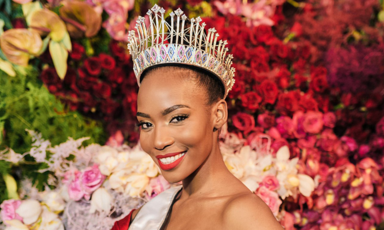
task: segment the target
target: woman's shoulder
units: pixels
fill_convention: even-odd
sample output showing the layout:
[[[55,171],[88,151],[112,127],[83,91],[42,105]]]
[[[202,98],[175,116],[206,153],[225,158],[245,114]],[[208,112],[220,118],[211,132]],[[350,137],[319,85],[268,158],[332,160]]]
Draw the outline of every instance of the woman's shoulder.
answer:
[[[247,192],[232,197],[227,203],[223,211],[223,222],[227,229],[254,229],[254,226],[258,226],[258,229],[263,230],[281,230],[283,229],[276,219],[267,205],[256,195],[252,193]]]

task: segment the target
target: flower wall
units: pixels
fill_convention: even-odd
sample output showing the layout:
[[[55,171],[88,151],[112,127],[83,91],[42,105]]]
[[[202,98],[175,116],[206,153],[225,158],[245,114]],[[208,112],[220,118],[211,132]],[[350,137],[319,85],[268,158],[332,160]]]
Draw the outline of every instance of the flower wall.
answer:
[[[107,229],[130,211],[170,187],[149,157],[137,145],[139,131],[136,126],[136,101],[138,88],[132,69],[132,61],[126,47],[127,31],[132,28],[137,17],[144,14],[155,2],[166,9],[175,9],[179,7],[192,17],[201,16],[208,27],[215,27],[222,39],[228,41],[229,52],[233,54],[236,82],[227,99],[229,114],[228,124],[221,130],[220,143],[224,161],[231,172],[268,204],[277,219],[288,229],[379,229],[383,227],[384,213],[383,183],[384,149],[384,4],[378,0],[310,0],[236,1],[230,0],[202,1],[198,0],[176,1],[91,0],[87,1],[37,1],[5,0],[0,2],[0,174],[1,229]]]

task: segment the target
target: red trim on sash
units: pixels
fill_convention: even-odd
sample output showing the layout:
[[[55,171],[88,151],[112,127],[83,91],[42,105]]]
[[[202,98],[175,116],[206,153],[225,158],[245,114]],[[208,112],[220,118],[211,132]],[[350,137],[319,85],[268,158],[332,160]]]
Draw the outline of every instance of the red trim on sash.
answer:
[[[130,214],[126,216],[122,219],[118,221],[116,221],[111,230],[128,230],[129,226],[130,226],[130,222],[132,214],[135,209],[134,209],[129,213]]]

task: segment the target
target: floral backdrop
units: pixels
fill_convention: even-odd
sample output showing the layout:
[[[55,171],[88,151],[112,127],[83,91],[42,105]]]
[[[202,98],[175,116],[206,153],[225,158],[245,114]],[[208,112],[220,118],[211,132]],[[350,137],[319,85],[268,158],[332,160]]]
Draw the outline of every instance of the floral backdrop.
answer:
[[[349,229],[363,230],[384,229],[384,71],[384,0],[257,0],[253,1],[217,0],[210,1],[118,0],[52,0],[42,1],[20,0],[0,0],[0,229],[109,229],[115,221],[171,186],[160,174],[156,166],[137,144],[138,134],[135,117],[136,111],[137,85],[132,68],[131,58],[126,48],[128,30],[133,28],[137,17],[156,4],[170,10],[180,8],[191,17],[201,16],[208,27],[215,27],[220,35],[219,39],[228,40],[230,52],[234,55],[236,84],[228,96],[229,120],[219,136],[224,161],[231,172],[267,203],[276,217],[286,229],[336,230]]]

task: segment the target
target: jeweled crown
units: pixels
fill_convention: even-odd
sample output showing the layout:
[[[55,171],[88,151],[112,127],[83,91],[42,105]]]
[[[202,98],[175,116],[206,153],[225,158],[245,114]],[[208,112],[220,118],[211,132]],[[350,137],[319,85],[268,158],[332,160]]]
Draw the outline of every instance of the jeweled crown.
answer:
[[[128,47],[134,63],[133,69],[140,86],[140,77],[144,70],[150,67],[158,65],[173,63],[183,64],[195,66],[205,69],[216,75],[222,82],[225,88],[225,98],[235,82],[234,77],[235,70],[232,66],[232,55],[227,55],[228,47],[226,49],[227,41],[217,40],[219,35],[214,28],[208,29],[207,35],[204,30],[206,23],[199,23],[202,21],[200,17],[190,19],[190,25],[185,26],[187,18],[180,9],[170,13],[170,25],[164,18],[165,10],[157,5],[155,5],[146,13],[149,17],[149,27],[147,27],[144,17],[139,17],[135,27],[137,36],[134,30],[129,31],[128,43]]]

